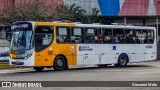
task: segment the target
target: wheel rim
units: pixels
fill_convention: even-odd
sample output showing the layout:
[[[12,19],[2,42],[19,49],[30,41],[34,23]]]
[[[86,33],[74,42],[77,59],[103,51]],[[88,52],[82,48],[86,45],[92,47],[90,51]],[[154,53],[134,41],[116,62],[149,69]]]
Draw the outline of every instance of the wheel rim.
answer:
[[[121,65],[125,65],[126,63],[126,58],[122,57],[120,60]]]
[[[63,60],[62,59],[58,59],[57,61],[57,65],[60,67],[63,67],[64,63],[63,65]]]

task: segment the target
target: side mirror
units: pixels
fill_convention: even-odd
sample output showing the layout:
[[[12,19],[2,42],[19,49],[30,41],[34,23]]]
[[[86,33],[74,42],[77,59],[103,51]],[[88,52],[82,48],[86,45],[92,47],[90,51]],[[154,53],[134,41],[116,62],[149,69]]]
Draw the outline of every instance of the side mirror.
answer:
[[[12,38],[12,34],[11,30],[8,30],[6,33],[6,41],[7,39],[10,43]]]

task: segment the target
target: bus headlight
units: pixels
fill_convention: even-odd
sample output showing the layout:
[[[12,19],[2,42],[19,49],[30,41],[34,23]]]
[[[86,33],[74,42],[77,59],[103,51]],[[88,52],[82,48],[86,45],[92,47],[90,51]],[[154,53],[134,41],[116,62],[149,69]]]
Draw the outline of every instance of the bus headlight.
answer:
[[[26,60],[32,56],[32,54],[28,55],[23,59]]]
[[[28,58],[29,57],[25,57],[24,60],[27,60]]]

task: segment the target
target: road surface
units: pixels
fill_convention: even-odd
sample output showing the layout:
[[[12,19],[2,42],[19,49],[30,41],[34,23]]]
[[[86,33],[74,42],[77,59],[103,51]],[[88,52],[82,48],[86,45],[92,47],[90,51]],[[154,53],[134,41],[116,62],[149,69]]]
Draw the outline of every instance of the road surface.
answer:
[[[130,64],[127,67],[123,68],[119,68],[112,66],[112,65],[106,68],[100,68],[94,65],[92,66],[82,66],[70,67],[70,69],[65,71],[55,71],[52,69],[47,69],[42,72],[36,72],[31,68],[24,69],[20,70],[15,70],[4,72],[4,70],[1,70],[0,73],[0,81],[160,81],[160,60],[156,60],[158,61],[146,62],[145,62]],[[80,87],[70,88],[61,87],[59,88],[57,87],[53,89],[60,90],[65,90],[63,89],[71,90],[75,90],[73,89],[79,90],[83,89],[90,90],[105,90],[106,88],[94,87],[84,88]],[[160,88],[126,88],[126,90],[131,89],[132,90],[136,89],[143,90],[160,90]],[[108,88],[106,89],[116,90],[118,89],[125,90],[124,88],[116,88],[106,87]],[[50,88],[45,88],[48,89]]]

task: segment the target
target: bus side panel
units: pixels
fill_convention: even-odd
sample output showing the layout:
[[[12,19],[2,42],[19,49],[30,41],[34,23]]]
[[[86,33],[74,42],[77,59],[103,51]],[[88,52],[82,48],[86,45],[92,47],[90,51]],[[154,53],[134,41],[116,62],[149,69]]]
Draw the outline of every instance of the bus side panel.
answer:
[[[146,61],[145,60],[145,56],[146,50],[145,46],[147,45],[144,44],[136,44],[136,62]]]
[[[41,56],[36,56],[34,60],[35,64],[35,66],[39,67],[39,65],[40,67],[42,63],[41,62]],[[33,54],[37,55],[36,52]]]
[[[55,57],[54,50],[54,43],[53,43],[45,49],[39,52],[34,51],[36,52],[34,52],[35,56],[34,63],[35,61],[35,65],[36,67],[45,66],[43,67],[47,66],[50,67],[48,66],[53,66],[53,62]]]
[[[96,44],[96,61],[97,63],[95,64],[116,64],[117,63],[116,54],[116,48],[114,44]]]
[[[91,65],[96,64],[95,56],[96,58],[95,51],[96,51],[95,44],[78,44],[77,47],[77,65],[83,65],[81,64],[87,65]]]
[[[77,63],[77,59],[76,48],[76,44],[55,44],[53,48],[53,52],[55,56],[60,55],[64,55],[66,58],[69,66],[70,65],[76,65]]]
[[[157,50],[156,47],[156,45],[154,44],[149,44],[147,45],[146,46],[146,52],[145,57],[145,61],[153,60],[157,59],[155,58],[156,54],[155,56],[156,52],[155,50]]]
[[[154,33],[154,42],[152,51],[154,52],[152,52],[153,56],[153,60],[156,60],[157,58],[157,36],[158,38],[157,33],[155,28]]]
[[[35,56],[35,57],[34,61],[35,59],[34,63],[35,61],[35,66],[39,67],[40,66],[52,66],[53,64],[53,59],[54,55],[53,54],[49,54],[50,50],[51,48],[52,50],[52,45],[47,48],[39,52],[34,52]]]
[[[157,39],[156,28],[154,31],[154,42],[155,43],[146,45],[146,52],[147,54],[145,56],[145,61],[154,60],[158,59],[157,58]]]
[[[133,44],[118,44],[116,45],[117,47],[117,61],[119,56],[119,55],[123,53],[127,54],[128,58],[129,58],[129,62],[136,62],[136,60],[135,51],[136,53],[135,48],[136,50],[135,46],[137,45]]]
[[[54,61],[56,57],[56,56],[60,55],[64,55],[66,58],[69,66],[70,65],[76,65],[77,61],[76,63],[76,57],[77,59],[76,54],[76,45],[74,44],[54,44],[50,46],[44,50],[38,53],[35,52],[36,57],[35,58],[35,66],[53,66]],[[52,47],[53,53],[52,55],[49,55],[49,52]]]

